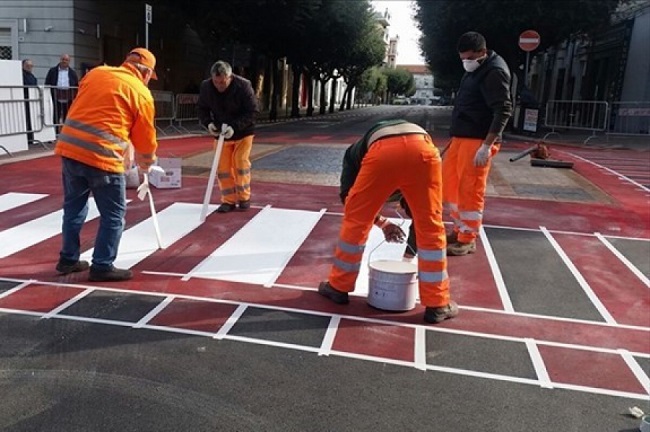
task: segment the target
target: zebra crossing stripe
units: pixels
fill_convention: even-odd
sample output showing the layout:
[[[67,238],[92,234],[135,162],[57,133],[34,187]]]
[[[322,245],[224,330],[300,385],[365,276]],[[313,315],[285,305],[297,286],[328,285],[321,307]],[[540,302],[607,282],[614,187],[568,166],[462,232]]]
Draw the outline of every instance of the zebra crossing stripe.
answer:
[[[267,206],[258,213],[245,225],[185,276],[182,280],[188,280],[192,277],[263,285],[271,286],[321,218],[325,210],[319,212],[271,208]]]
[[[60,234],[62,229],[62,222],[63,210],[59,210],[0,232],[0,258],[4,258],[15,253]],[[89,209],[86,221],[91,220],[99,216],[99,214],[94,199],[90,198],[88,202]]]
[[[12,209],[38,200],[44,198],[47,194],[18,193],[13,192],[9,192],[2,195],[0,195],[0,213],[7,211]]]
[[[151,216],[123,232],[114,266],[120,268],[131,268],[158,250],[158,246]],[[179,240],[201,225],[199,218],[202,205],[190,203],[174,203],[157,214],[161,232],[163,243],[169,245]],[[81,254],[81,259],[90,260],[95,249],[91,249]],[[217,206],[213,205],[209,207],[209,213],[215,211]]]

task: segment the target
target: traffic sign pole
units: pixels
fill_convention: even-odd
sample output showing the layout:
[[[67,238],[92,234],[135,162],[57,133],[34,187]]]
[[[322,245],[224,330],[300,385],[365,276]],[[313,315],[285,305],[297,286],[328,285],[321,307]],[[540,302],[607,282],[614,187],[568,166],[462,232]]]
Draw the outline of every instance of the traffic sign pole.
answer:
[[[540,35],[536,31],[532,30],[526,30],[520,34],[519,41],[519,46],[522,50],[526,52],[525,74],[524,81],[527,88],[528,86],[528,78],[529,64],[530,52],[534,50],[539,46],[540,42]]]
[[[152,6],[148,4],[145,4],[145,48],[149,50],[149,26],[152,22]]]

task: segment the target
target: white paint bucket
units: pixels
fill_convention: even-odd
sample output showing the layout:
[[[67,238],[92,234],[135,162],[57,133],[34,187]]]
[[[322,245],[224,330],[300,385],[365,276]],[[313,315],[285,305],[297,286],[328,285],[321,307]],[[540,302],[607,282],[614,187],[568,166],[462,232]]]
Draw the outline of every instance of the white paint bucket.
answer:
[[[413,263],[409,262],[385,260],[379,260],[369,263],[369,289],[367,301],[373,307],[384,310],[393,311],[407,311],[413,309],[416,303],[418,283],[417,278],[417,265]]]
[[[639,429],[640,429],[640,432],[650,432],[650,415],[646,415],[642,417]]]

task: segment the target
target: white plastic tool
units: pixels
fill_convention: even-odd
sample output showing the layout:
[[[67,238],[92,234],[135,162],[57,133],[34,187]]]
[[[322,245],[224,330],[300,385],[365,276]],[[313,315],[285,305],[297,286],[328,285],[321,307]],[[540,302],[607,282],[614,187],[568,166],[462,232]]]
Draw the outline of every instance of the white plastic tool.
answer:
[[[200,221],[204,222],[207,216],[208,208],[210,202],[215,179],[219,162],[220,157],[222,150],[225,137],[225,132],[228,127],[226,124],[222,124],[221,128],[221,132],[218,137],[217,144],[214,156],[211,170],[206,190],[204,197],[203,205],[200,216]]]
[[[144,173],[143,178],[143,183],[139,186],[137,190],[139,199],[142,200],[148,195],[149,199],[149,204],[153,223],[157,241],[159,249],[164,249],[158,221],[152,194],[149,184],[148,173]],[[158,172],[164,173],[164,171],[161,167],[157,166],[151,166],[149,172],[157,171]]]

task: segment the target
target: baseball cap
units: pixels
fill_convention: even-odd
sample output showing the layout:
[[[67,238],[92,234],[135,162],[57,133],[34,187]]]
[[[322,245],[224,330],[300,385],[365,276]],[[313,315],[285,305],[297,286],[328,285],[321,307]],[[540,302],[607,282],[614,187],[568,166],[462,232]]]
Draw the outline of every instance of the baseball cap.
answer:
[[[147,48],[138,47],[131,50],[127,56],[127,58],[132,55],[138,58],[136,62],[153,70],[152,79],[156,80],[158,79],[157,75],[155,71],[156,59],[154,55]]]

